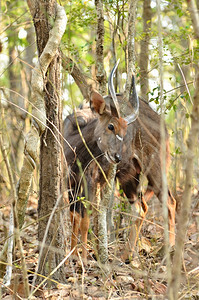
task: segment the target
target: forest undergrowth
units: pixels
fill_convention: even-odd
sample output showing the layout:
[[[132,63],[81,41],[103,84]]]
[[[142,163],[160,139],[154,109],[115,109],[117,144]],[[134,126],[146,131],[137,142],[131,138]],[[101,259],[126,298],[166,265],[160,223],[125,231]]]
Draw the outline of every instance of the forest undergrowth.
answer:
[[[48,288],[48,285],[41,287],[34,295],[31,299],[124,299],[165,299],[165,295],[167,288],[167,281],[166,264],[164,256],[163,237],[161,207],[158,200],[155,197],[149,204],[149,210],[140,235],[137,247],[135,251],[132,261],[128,264],[123,263],[120,258],[122,251],[125,247],[125,240],[127,240],[129,225],[131,221],[130,214],[124,212],[119,229],[115,231],[115,237],[113,241],[109,243],[109,260],[106,270],[100,267],[99,263],[96,261],[94,251],[94,241],[91,234],[88,246],[88,265],[84,266],[79,255],[78,262],[71,259],[66,261],[65,268],[65,273],[66,283],[54,282],[54,288]],[[190,221],[186,240],[182,272],[182,280],[179,299],[199,299],[199,268],[198,264],[199,258],[199,194],[195,193],[193,197]],[[31,284],[38,260],[38,244],[37,233],[38,229],[37,218],[37,197],[30,197],[24,228],[21,233],[26,263],[29,275],[29,281]],[[17,249],[15,247],[14,254],[12,283],[9,288],[4,289],[2,295],[2,299],[13,299],[11,295],[15,294],[15,299],[24,299],[24,294],[23,277],[20,267],[20,257]],[[5,241],[4,239],[9,227],[9,205],[5,202],[0,211],[0,238],[1,242],[0,247],[1,251]],[[67,237],[66,240],[66,256],[70,251],[70,222],[67,223],[66,228]],[[115,223],[118,223],[118,219],[121,215],[117,207],[114,210],[114,215]],[[173,252],[171,249],[171,261]],[[81,247],[78,252],[81,254]]]

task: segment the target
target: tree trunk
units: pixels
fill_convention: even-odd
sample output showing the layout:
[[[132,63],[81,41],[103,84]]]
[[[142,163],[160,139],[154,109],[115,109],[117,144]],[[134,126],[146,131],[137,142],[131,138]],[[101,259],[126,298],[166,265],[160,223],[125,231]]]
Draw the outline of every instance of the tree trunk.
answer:
[[[97,191],[98,195],[96,195],[96,199],[98,199],[99,210],[97,212],[97,220],[95,228],[96,235],[98,236],[98,249],[99,261],[105,266],[108,260],[108,246],[107,223],[107,216],[108,204],[110,200],[112,194],[113,184],[115,178],[116,168],[114,165],[110,165],[107,178],[110,185],[106,182],[104,188],[100,187],[100,191]],[[106,76],[104,68],[104,50],[103,52],[104,44],[103,46],[104,40],[104,20],[103,5],[103,1],[99,0],[95,0],[97,15],[98,22],[97,23],[97,31],[96,54],[96,74],[97,80],[99,84],[99,91],[102,95],[106,94]]]
[[[152,13],[151,4],[151,0],[144,0],[143,3],[143,13],[142,17],[143,21],[143,33],[144,37],[142,39],[140,43],[140,57],[139,61],[140,75],[140,79],[141,97],[147,100],[148,99],[149,85],[148,71],[149,55],[149,45],[150,37],[151,23]]]
[[[135,39],[135,24],[136,16],[137,0],[131,0],[129,4],[128,21],[128,27],[127,46],[127,73],[127,77],[125,89],[124,94],[123,101],[121,105],[121,112],[122,116],[126,114],[126,111],[127,103],[129,100],[130,90],[131,86],[132,76],[135,70],[135,63],[136,59],[135,54],[135,49],[134,45]]]
[[[60,59],[58,55],[52,62],[49,69],[49,80],[46,86],[46,89],[50,95],[46,95],[45,99],[46,107],[47,119],[51,121],[53,125],[47,121],[48,130],[47,128],[41,138],[40,155],[40,192],[38,212],[39,216],[39,225],[38,238],[40,242],[42,242],[45,232],[49,217],[57,201],[59,201],[56,211],[51,222],[45,243],[44,249],[42,249],[41,260],[41,264],[38,272],[47,276],[57,265],[64,257],[64,240],[63,227],[60,220],[61,206],[63,210],[63,202],[59,200],[62,193],[62,177],[61,156],[60,137],[57,131],[57,128],[61,133],[61,109],[59,93],[60,89]],[[58,280],[63,279],[57,274],[53,276]],[[47,264],[49,268],[46,268]]]
[[[104,26],[104,20],[103,5],[103,1],[99,0],[95,0],[95,4],[97,13],[97,27],[96,46],[96,77],[99,84],[99,91],[101,95],[105,95],[106,93],[106,73],[105,73],[103,61],[104,57],[104,52],[103,54],[104,48],[104,44],[103,46],[104,40],[104,31],[105,33]]]
[[[62,120],[60,93],[60,70],[61,62],[59,50],[57,51],[50,65],[46,74],[46,84],[44,88],[44,97],[47,121],[46,123],[47,127],[41,136],[40,143],[40,193],[38,210],[39,218],[39,225],[38,238],[41,246],[40,249],[38,267],[37,272],[47,277],[51,273],[64,258],[65,254],[64,247],[64,243],[63,224],[61,224],[61,214],[64,213],[62,198],[62,176],[61,153],[61,140],[60,136]],[[50,0],[30,1],[28,2],[35,26],[37,41],[37,45],[39,56],[41,56],[49,39],[53,34],[49,35],[54,20],[59,7],[55,1]],[[59,281],[64,281],[63,270],[63,265],[50,277]],[[63,24],[60,24],[58,30],[61,26],[65,28],[65,19]],[[41,281],[39,277],[37,281]],[[62,15],[63,19],[66,18]]]
[[[110,164],[107,176],[108,182],[109,180],[109,186],[106,182],[101,192],[101,204],[99,210],[100,211],[98,215],[98,228],[99,248],[99,254],[100,262],[105,266],[108,260],[108,243],[107,222],[107,216],[109,204],[110,200],[112,196],[116,171],[116,165],[114,164]]]

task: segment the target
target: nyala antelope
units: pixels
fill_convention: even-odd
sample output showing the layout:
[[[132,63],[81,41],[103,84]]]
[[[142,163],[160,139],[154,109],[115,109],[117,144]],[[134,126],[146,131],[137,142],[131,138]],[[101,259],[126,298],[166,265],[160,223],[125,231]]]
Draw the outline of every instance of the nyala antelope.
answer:
[[[92,157],[89,153],[80,135],[77,124],[78,123],[85,141],[88,147],[103,169],[106,175],[110,164],[117,164],[117,170],[116,175],[124,192],[130,203],[135,203],[139,214],[130,232],[129,241],[127,246],[123,255],[124,260],[128,259],[135,245],[138,234],[147,211],[147,202],[151,199],[154,194],[162,201],[162,188],[160,136],[160,117],[143,99],[139,99],[136,92],[134,77],[132,79],[129,101],[126,106],[126,116],[122,118],[118,109],[123,98],[123,94],[116,94],[113,85],[113,76],[118,64],[116,64],[113,69],[108,80],[108,84],[110,95],[103,98],[100,94],[93,90],[90,97],[90,108],[85,108],[77,110],[75,115],[71,114],[64,120],[64,137],[70,145],[70,148],[66,142],[64,146],[65,156],[70,170],[70,174],[68,182],[70,207],[72,227],[71,249],[76,248],[79,232],[81,233],[83,246],[82,251],[82,258],[86,263],[87,257],[86,245],[89,225],[89,217],[82,201],[77,200],[81,199],[80,190],[80,185],[82,185],[82,176],[78,162],[80,162],[82,171],[86,170],[85,175],[87,180],[88,194],[88,200],[94,202],[94,200],[97,183],[102,187],[105,183],[104,177]],[[175,240],[175,209],[176,203],[170,191],[168,189],[168,202],[169,232],[170,244],[174,246]],[[148,181],[148,185],[145,194],[140,194],[138,190],[141,173],[145,175]],[[169,146],[168,135],[166,131],[167,169],[169,165]]]

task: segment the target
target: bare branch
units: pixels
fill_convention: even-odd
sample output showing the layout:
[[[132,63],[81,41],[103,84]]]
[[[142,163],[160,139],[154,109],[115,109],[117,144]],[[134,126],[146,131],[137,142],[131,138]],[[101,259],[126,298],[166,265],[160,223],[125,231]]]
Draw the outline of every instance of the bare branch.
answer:
[[[67,70],[71,75],[75,81],[75,82],[79,88],[84,98],[88,101],[90,100],[90,94],[92,89],[91,85],[88,84],[84,75],[72,59],[68,57],[62,53],[62,64],[63,68]]]
[[[29,293],[29,287],[27,271],[25,260],[22,243],[20,236],[19,227],[19,222],[16,208],[17,202],[17,195],[13,177],[11,170],[10,164],[8,158],[7,152],[4,146],[2,136],[0,136],[0,146],[3,158],[5,162],[11,187],[13,199],[11,216],[10,219],[12,217],[12,213],[13,211],[15,222],[15,235],[17,244],[18,244],[20,256],[22,264],[22,268],[24,283],[24,288],[26,297],[28,297]],[[12,241],[12,237],[10,235],[9,242],[9,246],[8,251],[10,251],[12,256],[12,247],[13,245]],[[11,277],[12,269],[12,268],[7,269],[6,275]],[[11,262],[12,260],[9,253],[8,258]],[[9,283],[9,278],[5,278],[7,279],[7,286]]]
[[[13,207],[11,207],[10,215],[9,226],[8,241],[6,242],[7,254],[7,259],[6,274],[5,274],[3,282],[4,282],[5,286],[9,286],[11,282],[12,272],[12,255],[13,251],[14,235],[14,220],[13,211]]]

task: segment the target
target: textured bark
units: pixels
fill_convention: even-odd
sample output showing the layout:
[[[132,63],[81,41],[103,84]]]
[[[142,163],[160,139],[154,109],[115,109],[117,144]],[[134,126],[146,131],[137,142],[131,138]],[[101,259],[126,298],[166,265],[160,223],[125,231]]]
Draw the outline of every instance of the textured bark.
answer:
[[[59,53],[57,52],[49,67],[47,77],[46,90],[45,97],[44,95],[47,120],[47,128],[41,137],[40,146],[40,192],[38,212],[39,216],[39,225],[38,240],[42,243],[45,233],[49,215],[60,198],[62,191],[62,178],[60,136],[58,132],[61,132],[61,114],[60,85],[60,70],[61,62]],[[63,204],[61,199],[57,205],[58,211],[55,212],[52,218],[43,246],[40,250],[38,272],[44,275],[48,276],[51,272],[64,257],[64,240],[63,228],[60,220],[61,216],[61,212],[60,208]],[[40,55],[45,47],[50,35],[51,24],[56,14],[56,1],[40,1],[36,4],[41,8],[35,13],[34,21],[37,37],[37,43],[39,54]],[[63,266],[53,274],[53,279],[64,281],[63,270]]]
[[[104,44],[103,46],[104,40],[104,31],[105,33],[104,26],[104,20],[103,5],[103,1],[101,0],[95,0],[95,4],[97,13],[97,27],[96,46],[96,77],[99,84],[99,91],[101,95],[105,95],[106,93],[106,74],[104,68],[104,62],[103,64],[104,55],[103,50],[104,52]]]
[[[25,211],[25,209],[31,184],[32,175],[35,168],[35,163],[37,159],[37,149],[41,134],[41,147],[42,151],[41,158],[41,165],[40,202],[40,206],[39,217],[50,214],[61,192],[61,160],[60,153],[59,136],[54,127],[50,128],[51,124],[47,123],[50,127],[46,128],[46,110],[48,119],[60,130],[61,114],[61,108],[59,95],[60,87],[60,61],[58,49],[60,42],[66,27],[66,17],[64,9],[58,5],[55,1],[28,1],[28,3],[34,22],[36,32],[39,57],[39,62],[33,71],[31,83],[32,89],[32,97],[33,111],[32,109],[33,119],[31,129],[26,139],[24,164],[22,168],[18,194],[18,212],[20,219],[20,224],[22,227]],[[50,271],[58,264],[60,256],[50,250],[45,257],[45,262],[40,251],[40,260],[39,273],[44,268],[43,275],[48,275]],[[47,243],[56,247],[60,246],[60,237],[64,235],[60,233],[59,220],[59,214],[56,214],[56,223],[53,219],[54,225],[49,234],[49,240],[47,237]],[[44,220],[39,220],[39,241],[41,242],[44,235],[47,218]],[[54,275],[55,279],[59,279],[60,269]],[[55,130],[54,136],[50,133]],[[52,233],[56,233],[56,238]],[[65,255],[61,252],[62,257]]]
[[[149,45],[150,37],[151,23],[152,13],[151,4],[151,0],[144,0],[143,3],[143,13],[142,17],[143,21],[143,32],[144,36],[141,41],[140,44],[140,56],[139,60],[140,76],[141,98],[148,99],[149,85],[148,73],[149,53]]]
[[[125,115],[126,104],[129,100],[132,75],[134,73],[135,67],[135,63],[136,59],[135,54],[135,49],[134,45],[135,39],[135,24],[136,14],[137,0],[130,0],[128,16],[128,27],[127,46],[127,77],[124,95],[123,100],[123,102],[121,106],[121,115]]]
[[[61,133],[61,109],[59,93],[60,89],[60,61],[58,56],[52,62],[49,68],[49,75],[46,87],[48,94],[45,98],[47,119],[53,123],[53,125],[47,121],[47,125],[49,129],[46,130],[41,139],[40,154],[40,192],[38,212],[39,215],[38,238],[42,243],[48,221],[49,216],[61,195],[62,191],[62,181],[61,156],[60,137],[56,129],[57,128]],[[58,211],[56,211],[52,219],[46,238],[44,245],[44,248],[41,248],[40,256],[39,273],[47,276],[57,265],[64,257],[64,251],[65,253],[64,244],[65,246],[64,240],[63,227],[60,220],[62,211],[59,209],[64,206],[62,200],[57,204]],[[54,279],[63,281],[62,268],[60,268],[53,276]]]
[[[46,122],[45,104],[43,98],[43,94],[44,84],[43,79],[49,65],[56,52],[62,36],[63,34],[63,30],[59,30],[60,25],[64,28],[62,24],[63,18],[64,20],[62,9],[59,12],[59,18],[62,18],[61,25],[59,20],[54,24],[58,27],[51,31],[51,37],[45,50],[40,57],[39,62],[33,70],[31,84],[32,88],[32,92],[31,99],[33,106],[32,112],[33,120],[31,128],[28,134],[27,134],[24,151],[24,159],[19,182],[18,191],[18,198],[17,207],[20,227],[23,225],[24,217],[31,184],[33,172],[35,168],[37,157],[37,151],[39,140],[40,134],[45,130]]]
[[[100,261],[102,264],[106,264],[108,260],[108,246],[107,225],[107,213],[111,196],[112,196],[114,185],[116,170],[116,165],[110,164],[107,177],[109,181],[109,185],[108,186],[107,182],[102,190],[102,194],[100,204],[101,204],[99,210],[100,212],[98,216],[98,228],[99,248],[99,257]]]
[[[108,260],[108,247],[107,224],[107,215],[108,203],[112,194],[112,188],[109,187],[114,184],[110,184],[114,181],[116,169],[115,165],[110,165],[110,166],[107,178],[109,183],[105,183],[104,189],[100,190],[98,195],[96,197],[98,200],[99,209],[97,213],[97,228],[95,227],[96,234],[99,238],[98,248],[99,261],[105,266],[105,264]],[[104,60],[103,46],[104,40],[104,20],[103,5],[103,1],[99,0],[95,0],[96,9],[97,13],[97,26],[96,49],[96,77],[99,84],[99,91],[101,95],[106,94],[106,77],[103,60]]]

